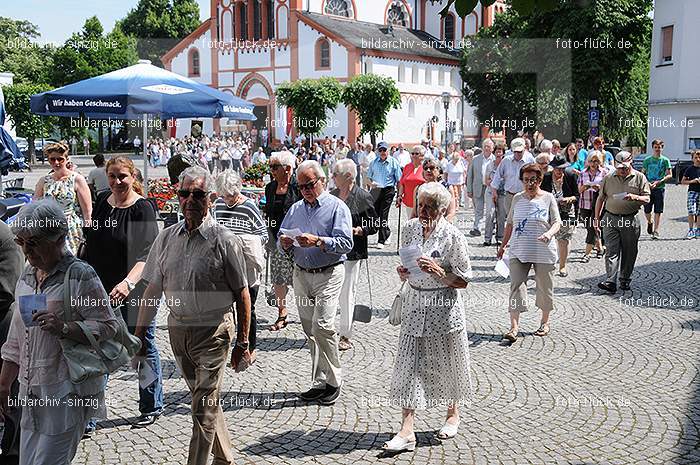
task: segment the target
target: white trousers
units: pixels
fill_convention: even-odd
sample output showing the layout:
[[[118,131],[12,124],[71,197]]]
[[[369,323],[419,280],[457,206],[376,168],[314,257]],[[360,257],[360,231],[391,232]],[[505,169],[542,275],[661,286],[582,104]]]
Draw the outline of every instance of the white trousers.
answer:
[[[339,335],[347,338],[351,338],[354,312],[356,289],[358,283],[361,260],[348,260],[344,262],[345,276],[340,295],[340,314]]]

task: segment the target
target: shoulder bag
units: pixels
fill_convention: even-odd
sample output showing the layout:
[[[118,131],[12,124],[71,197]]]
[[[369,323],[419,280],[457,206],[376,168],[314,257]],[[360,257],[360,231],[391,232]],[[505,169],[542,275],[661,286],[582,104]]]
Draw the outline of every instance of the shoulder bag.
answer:
[[[389,314],[389,323],[394,326],[397,326],[401,324],[401,315],[403,303],[403,290],[406,282],[403,282],[398,292],[393,301]]]
[[[97,341],[84,321],[77,320],[78,315],[74,313],[71,304],[70,275],[72,269],[77,262],[73,262],[66,272],[64,279],[63,297],[64,319],[66,323],[75,322],[89,341],[89,345],[65,338],[61,338],[60,342],[71,380],[74,383],[79,384],[96,377],[111,373],[128,363],[131,359],[140,349],[141,343],[138,338],[130,334],[120,312],[115,312],[115,317],[118,322],[118,328],[114,337],[106,340]]]

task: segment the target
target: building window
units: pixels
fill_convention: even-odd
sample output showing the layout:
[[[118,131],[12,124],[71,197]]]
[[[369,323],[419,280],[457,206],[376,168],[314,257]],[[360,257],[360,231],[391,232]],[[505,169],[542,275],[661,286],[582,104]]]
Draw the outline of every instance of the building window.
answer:
[[[436,100],[434,103],[434,116],[440,116],[441,109],[442,107],[441,102],[440,100]]]
[[[255,0],[253,3],[253,37],[256,41],[261,39],[262,35],[262,31],[261,8],[261,0]]]
[[[373,65],[371,60],[369,59],[368,58],[365,62],[365,74],[372,74],[373,70]]]
[[[353,18],[354,14],[350,0],[327,0],[325,6],[324,11],[326,14],[344,17]]]
[[[672,61],[673,37],[673,31],[674,25],[662,27],[661,32],[662,45],[661,48],[661,63],[667,63]]]
[[[398,82],[404,82],[405,80],[405,66],[404,64],[400,64],[399,66],[398,73]]]
[[[387,12],[387,24],[409,27],[409,20],[410,16],[404,3],[396,0],[392,2],[392,3]]]
[[[330,44],[328,40],[324,38],[322,38],[317,41],[316,48],[316,69],[330,69]]]
[[[248,15],[247,8],[247,3],[241,3],[240,10],[240,40],[248,40],[248,30],[247,13]]]
[[[428,67],[426,67],[425,74],[425,84],[427,85],[431,85],[432,83],[432,70]]]
[[[438,85],[442,86],[445,85],[445,74],[444,70],[439,70],[438,73]]]
[[[444,19],[444,28],[443,32],[444,34],[443,40],[447,42],[447,47],[452,49],[455,39],[455,18],[453,14],[449,13]]]
[[[418,66],[416,65],[415,64],[412,68],[412,83],[414,84],[418,84],[419,82],[418,70]]]
[[[415,103],[411,98],[408,103],[408,117],[410,118],[414,118],[415,116]]]
[[[267,15],[267,19],[266,17],[267,23],[268,39],[273,39],[275,36],[275,29],[274,31],[275,25],[274,20],[276,12],[275,11],[275,0],[268,0]]]
[[[200,58],[199,53],[197,49],[191,49],[189,56],[188,71],[188,75],[192,77],[200,77]]]

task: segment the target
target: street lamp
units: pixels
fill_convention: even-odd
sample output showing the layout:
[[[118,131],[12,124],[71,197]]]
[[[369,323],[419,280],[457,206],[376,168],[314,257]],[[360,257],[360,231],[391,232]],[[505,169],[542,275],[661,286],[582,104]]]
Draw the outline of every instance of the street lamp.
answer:
[[[447,157],[448,143],[448,130],[449,126],[448,115],[448,108],[449,110],[451,95],[447,92],[442,92],[442,100],[444,105],[445,111],[445,153]]]

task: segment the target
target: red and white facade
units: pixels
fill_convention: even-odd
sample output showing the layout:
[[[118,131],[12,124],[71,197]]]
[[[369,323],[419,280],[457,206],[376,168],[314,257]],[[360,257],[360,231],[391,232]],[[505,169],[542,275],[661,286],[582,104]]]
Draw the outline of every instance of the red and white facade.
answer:
[[[506,7],[502,2],[486,7],[479,6],[463,20],[453,12],[445,20],[438,15],[446,0],[211,0],[210,15],[197,29],[161,58],[167,69],[255,103],[258,121],[249,124],[260,128],[267,127],[272,140],[281,140],[290,132],[295,135],[288,120],[292,113],[276,105],[275,89],[284,82],[307,78],[335,77],[342,83],[361,73],[373,73],[394,78],[401,93],[402,107],[391,111],[388,118],[389,125],[383,136],[386,142],[412,144],[424,137],[440,138],[445,112],[441,97],[443,92],[451,93],[452,99],[448,113],[448,120],[464,121],[464,137],[476,139],[479,128],[473,122],[473,111],[462,99],[458,57],[433,50],[426,52],[417,47],[415,53],[405,50],[397,52],[360,41],[350,32],[355,25],[360,32],[391,25],[384,35],[396,33],[409,34],[405,29],[423,31],[438,40],[458,41],[493,23],[494,16]],[[355,115],[340,105],[328,119],[329,125],[323,135],[343,135],[354,141],[360,133]],[[202,119],[204,133],[232,130],[226,120]],[[192,120],[179,120],[175,135],[182,137],[190,132]],[[432,116],[438,116],[438,123],[431,122]],[[336,21],[356,22],[347,25]]]

